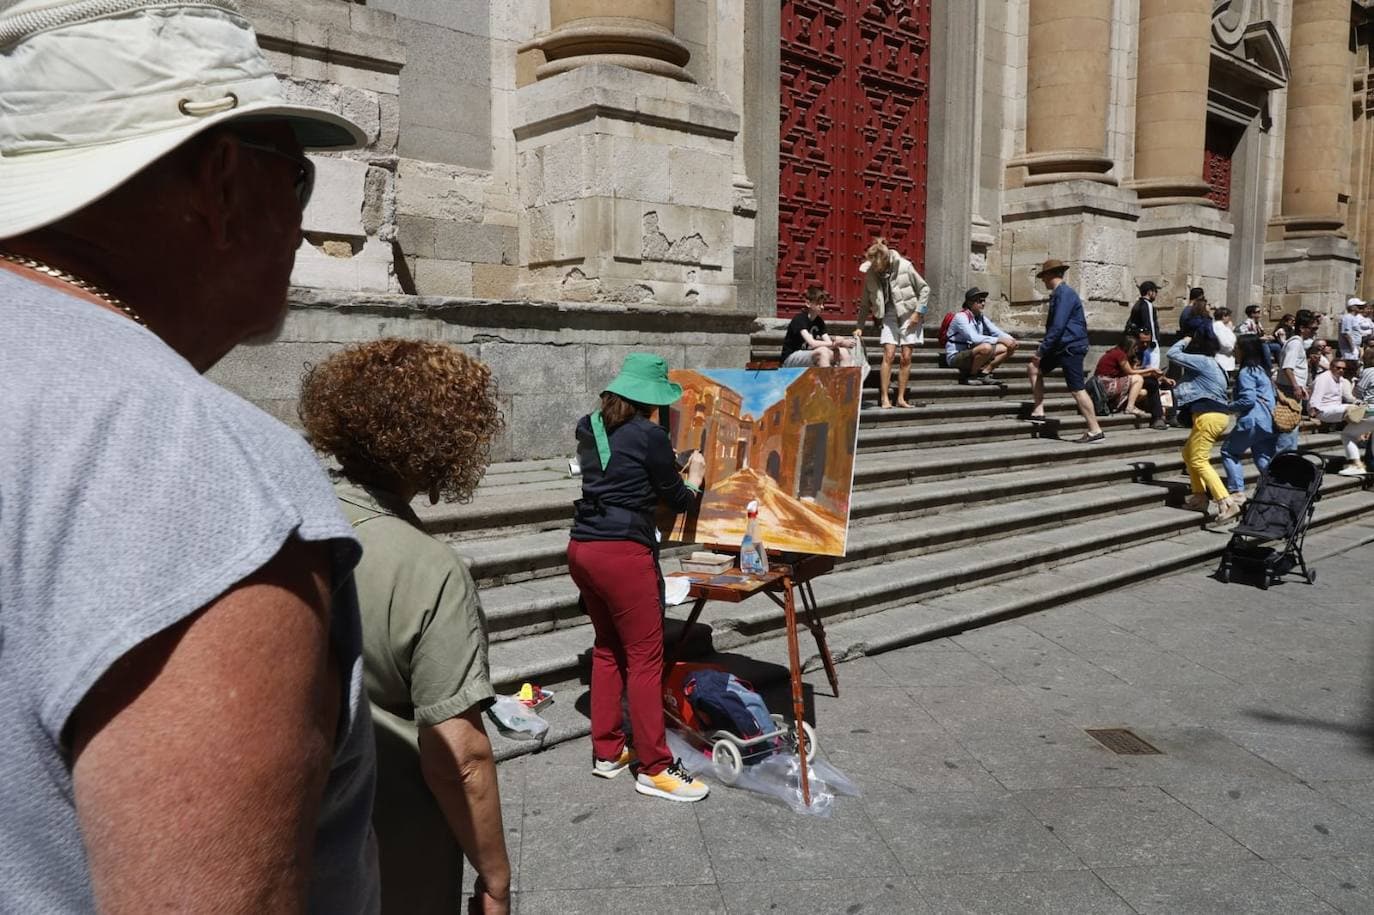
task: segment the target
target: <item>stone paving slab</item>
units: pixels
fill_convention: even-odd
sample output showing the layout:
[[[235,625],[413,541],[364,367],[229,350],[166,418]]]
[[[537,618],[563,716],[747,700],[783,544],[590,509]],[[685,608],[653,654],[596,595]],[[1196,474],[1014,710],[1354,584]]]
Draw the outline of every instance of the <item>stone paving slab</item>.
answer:
[[[1319,582],[1262,590],[1212,581],[1199,567],[957,635],[840,664],[841,695],[832,697],[822,674],[808,674],[807,703],[827,759],[852,777],[864,795],[837,798],[831,819],[802,817],[760,797],[718,785],[701,805],[674,805],[638,797],[628,777],[607,781],[589,778],[590,750],[585,738],[500,764],[503,806],[517,871],[517,912],[612,912],[654,907],[676,912],[1035,912],[1286,913],[1374,911],[1374,742],[1370,735],[1368,654],[1374,646],[1374,621],[1360,614],[1373,547],[1318,559]],[[1161,756],[1116,756],[1083,732],[1094,725],[1129,727],[1163,751]],[[775,708],[785,707],[785,691],[771,685],[764,693]],[[1332,659],[1318,686],[1309,659]],[[584,696],[560,697],[568,709],[585,709]]]

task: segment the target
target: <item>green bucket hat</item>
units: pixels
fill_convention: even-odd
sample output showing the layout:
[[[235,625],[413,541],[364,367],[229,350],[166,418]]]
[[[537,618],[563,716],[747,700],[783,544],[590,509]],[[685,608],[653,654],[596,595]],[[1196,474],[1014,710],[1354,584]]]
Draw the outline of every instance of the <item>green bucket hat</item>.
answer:
[[[604,389],[634,402],[659,406],[671,404],[681,398],[683,392],[681,386],[669,380],[667,363],[661,356],[645,353],[631,353],[626,356],[618,375]]]
[[[635,402],[659,406],[671,404],[682,397],[682,387],[668,380],[668,366],[664,359],[656,355],[643,353],[631,353],[626,356],[619,374],[606,386],[605,390]],[[600,411],[593,411],[590,419],[602,468],[608,467],[611,453],[608,435]]]

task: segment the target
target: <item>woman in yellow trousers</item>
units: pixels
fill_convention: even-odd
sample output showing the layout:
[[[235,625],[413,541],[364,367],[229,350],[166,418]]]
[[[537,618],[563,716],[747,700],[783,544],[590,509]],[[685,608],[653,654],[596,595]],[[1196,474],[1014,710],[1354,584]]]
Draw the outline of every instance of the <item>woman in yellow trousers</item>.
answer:
[[[1182,456],[1190,478],[1191,493],[1185,503],[1190,509],[1207,511],[1213,523],[1224,523],[1236,517],[1240,510],[1239,501],[1231,498],[1225,485],[1211,463],[1212,448],[1225,438],[1234,421],[1226,375],[1215,360],[1218,344],[1216,338],[1205,328],[1190,338],[1179,340],[1168,352],[1169,361],[1183,367],[1183,379],[1175,389],[1175,404],[1192,430],[1182,450]]]

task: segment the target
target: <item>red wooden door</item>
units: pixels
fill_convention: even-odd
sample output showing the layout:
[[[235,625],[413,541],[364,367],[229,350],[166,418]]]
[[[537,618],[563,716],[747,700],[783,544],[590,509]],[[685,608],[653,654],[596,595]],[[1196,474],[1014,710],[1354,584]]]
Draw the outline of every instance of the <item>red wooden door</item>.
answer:
[[[871,238],[880,235],[921,269],[924,265],[927,154],[930,0],[782,0],[781,57],[781,124],[777,314],[790,315],[800,307],[807,286],[817,282],[832,294],[831,317],[854,318],[863,287],[858,265]]]

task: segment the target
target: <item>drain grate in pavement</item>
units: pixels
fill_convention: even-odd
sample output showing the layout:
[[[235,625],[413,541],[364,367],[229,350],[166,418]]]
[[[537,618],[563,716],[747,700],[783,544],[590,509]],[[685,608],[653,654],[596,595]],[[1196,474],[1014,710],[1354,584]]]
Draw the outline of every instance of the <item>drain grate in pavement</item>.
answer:
[[[1086,733],[1113,752],[1119,755],[1164,755],[1161,751],[1128,729],[1122,728],[1109,728],[1093,729],[1085,729]]]

